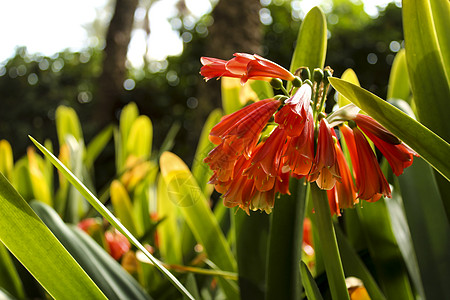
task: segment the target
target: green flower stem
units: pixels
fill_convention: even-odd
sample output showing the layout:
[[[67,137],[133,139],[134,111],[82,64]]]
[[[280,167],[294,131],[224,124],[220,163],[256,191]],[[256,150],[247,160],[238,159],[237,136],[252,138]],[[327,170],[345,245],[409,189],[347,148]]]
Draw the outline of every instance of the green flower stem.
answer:
[[[322,248],[324,263],[331,293],[333,299],[343,300],[344,299],[349,299],[347,288],[345,282],[345,278],[333,225],[328,201],[326,191],[321,190],[314,182],[311,186],[311,195],[315,211],[318,232]]]

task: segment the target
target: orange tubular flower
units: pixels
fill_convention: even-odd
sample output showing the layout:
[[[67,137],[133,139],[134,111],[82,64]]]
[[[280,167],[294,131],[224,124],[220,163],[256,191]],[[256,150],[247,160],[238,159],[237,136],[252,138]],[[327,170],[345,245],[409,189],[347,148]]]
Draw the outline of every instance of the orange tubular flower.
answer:
[[[339,209],[352,208],[357,201],[357,195],[350,170],[342,150],[339,143],[335,143],[336,156],[341,178],[336,183],[335,188],[336,194],[339,204]]]
[[[302,131],[309,116],[308,114],[310,107],[311,94],[312,92],[311,87],[307,84],[303,84],[294,95],[294,96],[287,100],[286,99],[285,105],[275,116],[275,121],[279,124],[281,128],[285,129],[288,135],[292,137],[298,136]],[[312,116],[311,119],[312,122]]]
[[[308,111],[308,116],[306,120],[300,135],[294,137],[290,139],[285,153],[286,163],[295,175],[303,176],[308,175],[310,171],[314,160],[314,124],[312,112],[310,107]]]
[[[356,179],[356,183],[358,190],[358,198],[371,202],[374,202],[378,200],[383,196],[387,197],[391,197],[391,193],[390,188],[379,166],[375,155],[364,135],[357,127],[353,128],[353,132],[348,126],[344,125],[340,127],[343,134],[349,150]]]
[[[310,173],[308,180],[312,182],[315,180],[320,189],[329,190],[333,188],[336,182],[336,180],[340,178],[340,174],[339,167],[337,163],[336,154],[332,131],[324,117],[320,121],[316,155],[315,156],[314,165]]]
[[[395,175],[398,176],[402,174],[404,169],[410,166],[413,162],[413,156],[418,156],[418,154],[411,149],[376,121],[369,116],[358,114],[354,120],[360,129],[372,140],[375,145],[383,154],[389,163]]]
[[[294,75],[284,68],[275,63],[260,56],[243,53],[235,53],[233,58],[227,61],[215,58],[205,57],[200,58],[203,66],[200,73],[208,80],[217,77],[219,78],[224,76],[229,77],[241,78],[241,83],[245,83],[248,79],[262,80],[269,81],[273,78],[277,78],[287,80],[294,80]]]
[[[255,180],[243,175],[243,171],[250,166],[252,160],[248,160],[243,156],[241,156],[235,166],[235,170],[234,171],[236,175],[234,179],[226,186],[226,191],[223,192],[223,199],[225,207],[233,207],[238,206],[248,214],[250,210],[255,210],[260,209],[270,213],[273,207],[275,194],[278,190],[276,189],[277,185],[273,188],[267,191],[259,191],[256,187]],[[257,150],[262,146],[258,145]]]
[[[243,175],[247,176],[251,179],[254,179],[256,188],[260,191],[265,192],[273,189],[281,167],[283,149],[285,148],[285,143],[287,138],[287,134],[284,130],[277,127],[274,131],[255,153],[251,159],[251,164],[248,168],[244,170]]]
[[[223,117],[221,121],[216,125],[212,129],[209,137],[212,142],[219,145],[211,151],[205,159],[204,162],[208,164],[212,170],[217,171],[215,175],[219,181],[224,182],[233,179],[234,173],[233,171],[236,160],[242,155],[249,158],[259,139],[261,132],[280,104],[277,100],[269,99],[259,101],[244,108],[230,115]]]

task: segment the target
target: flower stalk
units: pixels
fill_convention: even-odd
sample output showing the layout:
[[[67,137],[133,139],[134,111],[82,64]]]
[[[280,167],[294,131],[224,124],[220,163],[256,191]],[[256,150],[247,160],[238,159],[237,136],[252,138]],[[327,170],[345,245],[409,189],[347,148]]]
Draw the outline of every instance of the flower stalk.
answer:
[[[320,189],[315,183],[310,185],[312,201],[314,206],[318,233],[323,253],[323,257],[325,268],[332,297],[332,299],[350,299],[346,286],[344,273],[338,247],[335,233],[330,212],[330,208],[327,196],[326,191]]]

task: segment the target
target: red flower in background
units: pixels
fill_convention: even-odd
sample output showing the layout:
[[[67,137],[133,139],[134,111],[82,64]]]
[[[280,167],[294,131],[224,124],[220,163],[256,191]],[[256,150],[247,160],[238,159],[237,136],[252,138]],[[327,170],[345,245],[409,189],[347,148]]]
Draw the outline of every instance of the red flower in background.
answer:
[[[109,252],[112,257],[117,260],[121,258],[123,254],[130,250],[130,243],[126,237],[118,231],[114,230],[115,231],[109,231],[105,232],[105,235],[106,241],[109,247]]]

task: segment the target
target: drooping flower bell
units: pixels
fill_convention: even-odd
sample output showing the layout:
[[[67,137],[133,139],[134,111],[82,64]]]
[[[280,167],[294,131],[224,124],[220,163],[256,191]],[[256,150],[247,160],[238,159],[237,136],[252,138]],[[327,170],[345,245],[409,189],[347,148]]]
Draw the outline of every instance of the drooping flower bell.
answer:
[[[413,156],[418,156],[418,154],[401,141],[372,118],[366,115],[358,114],[354,120],[357,125],[382,153],[387,160],[396,176],[402,175],[404,169],[410,166],[413,162]]]
[[[333,188],[336,182],[336,180],[340,178],[340,173],[336,155],[335,144],[338,141],[333,137],[332,130],[325,118],[322,118],[319,125],[319,131],[317,145],[317,150],[315,156],[314,164],[309,176],[309,181],[313,182],[315,181],[320,189],[329,190]]]
[[[340,128],[343,134],[349,150],[356,179],[356,183],[358,191],[358,198],[371,202],[379,200],[382,196],[391,197],[391,190],[380,168],[376,157],[372,149],[364,135],[359,128],[355,127],[351,130],[348,126],[344,125]]]

